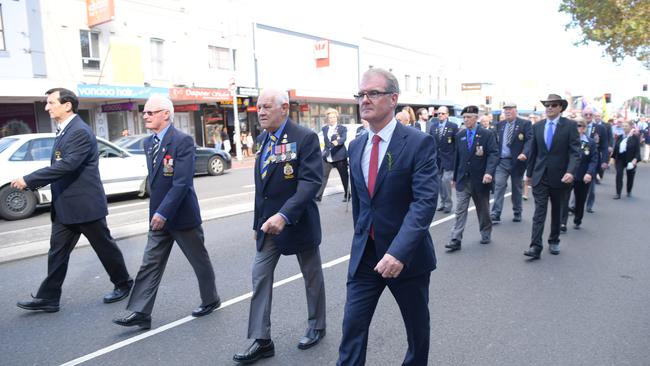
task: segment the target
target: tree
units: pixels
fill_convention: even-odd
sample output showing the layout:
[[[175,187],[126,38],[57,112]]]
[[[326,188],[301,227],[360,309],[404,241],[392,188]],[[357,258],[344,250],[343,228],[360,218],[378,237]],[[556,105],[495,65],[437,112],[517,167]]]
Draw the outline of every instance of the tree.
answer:
[[[583,39],[577,42],[576,45],[583,45],[593,42],[605,47],[605,52],[611,57],[614,62],[618,62],[627,57],[634,57],[644,64],[646,68],[650,69],[650,1],[646,0],[562,0],[559,10],[571,15],[572,19],[566,28],[581,28]]]

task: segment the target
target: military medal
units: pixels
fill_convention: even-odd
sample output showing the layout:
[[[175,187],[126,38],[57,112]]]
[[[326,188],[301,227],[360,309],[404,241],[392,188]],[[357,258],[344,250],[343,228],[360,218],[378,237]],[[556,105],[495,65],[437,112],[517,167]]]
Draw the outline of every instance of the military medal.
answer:
[[[282,139],[281,142],[282,144],[286,144],[287,142],[287,134],[284,134]]]
[[[290,163],[287,162],[284,166],[283,173],[284,171],[284,178],[286,179],[290,179],[294,178],[293,174],[294,172],[293,168]]]
[[[62,155],[60,151],[58,150],[56,150],[54,154],[55,154],[55,160],[57,161],[62,160]]]
[[[447,140],[447,143],[450,144],[452,143],[452,138],[450,135]]]
[[[476,146],[476,154],[474,155],[479,156],[483,156],[484,154],[483,147],[481,145],[477,145],[479,146]]]
[[[163,175],[166,176],[172,176],[174,171],[174,160],[171,155],[168,154],[164,156],[163,161]]]
[[[525,140],[524,139],[524,135],[523,133],[519,133],[518,135],[518,139],[521,141]]]

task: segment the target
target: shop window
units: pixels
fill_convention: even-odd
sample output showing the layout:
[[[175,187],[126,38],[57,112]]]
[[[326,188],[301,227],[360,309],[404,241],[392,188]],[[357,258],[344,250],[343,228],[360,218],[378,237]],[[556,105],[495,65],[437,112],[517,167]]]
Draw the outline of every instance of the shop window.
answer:
[[[151,38],[150,41],[151,66],[152,70],[152,74],[154,78],[162,78],[164,75],[164,40],[156,38]]]
[[[6,49],[6,47],[4,37],[4,26],[3,21],[2,4],[0,4],[0,51],[5,51]]]
[[[208,46],[209,52],[209,56],[208,63],[209,69],[228,70],[234,70],[233,65],[234,65],[235,55],[236,50],[232,50],[232,58],[231,60],[230,49],[221,47],[213,46]]]
[[[429,75],[428,93],[430,95],[432,95],[433,91],[432,93],[433,88],[432,90],[433,85],[431,84],[433,84],[432,77],[433,76]]]
[[[421,83],[422,81],[420,76],[416,77],[416,89],[417,93],[422,93],[422,87]]]
[[[405,75],[404,78],[404,91],[410,91],[410,75]]]
[[[100,70],[99,34],[100,33],[86,30],[80,30],[80,41],[82,60],[82,65],[84,69],[91,70]]]

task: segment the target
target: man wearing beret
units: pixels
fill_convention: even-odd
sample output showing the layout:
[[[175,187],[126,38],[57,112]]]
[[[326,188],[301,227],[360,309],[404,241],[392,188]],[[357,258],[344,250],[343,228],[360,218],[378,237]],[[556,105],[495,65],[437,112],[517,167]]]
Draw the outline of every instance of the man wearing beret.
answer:
[[[568,107],[568,102],[557,94],[549,94],[548,99],[540,101],[545,107],[546,119],[533,125],[533,139],[527,172],[527,176],[532,183],[535,206],[530,247],[523,255],[536,259],[540,258],[543,245],[542,238],[549,198],[551,202],[551,230],[548,241],[550,253],[556,255],[560,253],[559,240],[561,220],[561,211],[564,200],[574,180],[573,174],[580,160],[580,140],[576,122],[560,116],[562,112]]]
[[[456,208],[456,221],[451,233],[451,240],[445,247],[451,251],[459,250],[467,218],[470,197],[475,205],[478,218],[481,237],[480,244],[488,244],[491,240],[492,223],[489,214],[489,199],[492,182],[499,159],[496,138],[493,132],[478,125],[478,106],[467,106],[462,111],[463,120],[466,128],[458,133],[456,137],[456,152],[452,183],[455,184],[457,201]]]

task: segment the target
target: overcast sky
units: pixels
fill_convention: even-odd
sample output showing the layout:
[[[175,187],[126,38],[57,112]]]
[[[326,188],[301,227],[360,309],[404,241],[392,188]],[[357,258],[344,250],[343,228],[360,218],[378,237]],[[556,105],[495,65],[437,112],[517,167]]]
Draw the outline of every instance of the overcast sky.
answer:
[[[558,11],[560,0],[465,0],[443,1],[404,0],[396,1],[363,1],[333,0],[318,3],[284,0],[264,1],[250,0],[256,12],[265,12],[265,18],[281,17],[290,19],[297,29],[304,27],[312,32],[322,29],[346,42],[346,29],[361,27],[364,35],[435,54],[442,53],[453,57],[462,77],[461,82],[488,82],[500,85],[507,85],[516,81],[530,83],[550,92],[567,93],[593,98],[607,92],[612,93],[614,104],[619,104],[625,99],[642,94],[642,84],[650,82],[650,72],[633,59],[626,60],[622,65],[615,65],[610,58],[603,56],[602,49],[594,45],[573,46],[580,38],[578,30],[564,30],[570,16]]]

